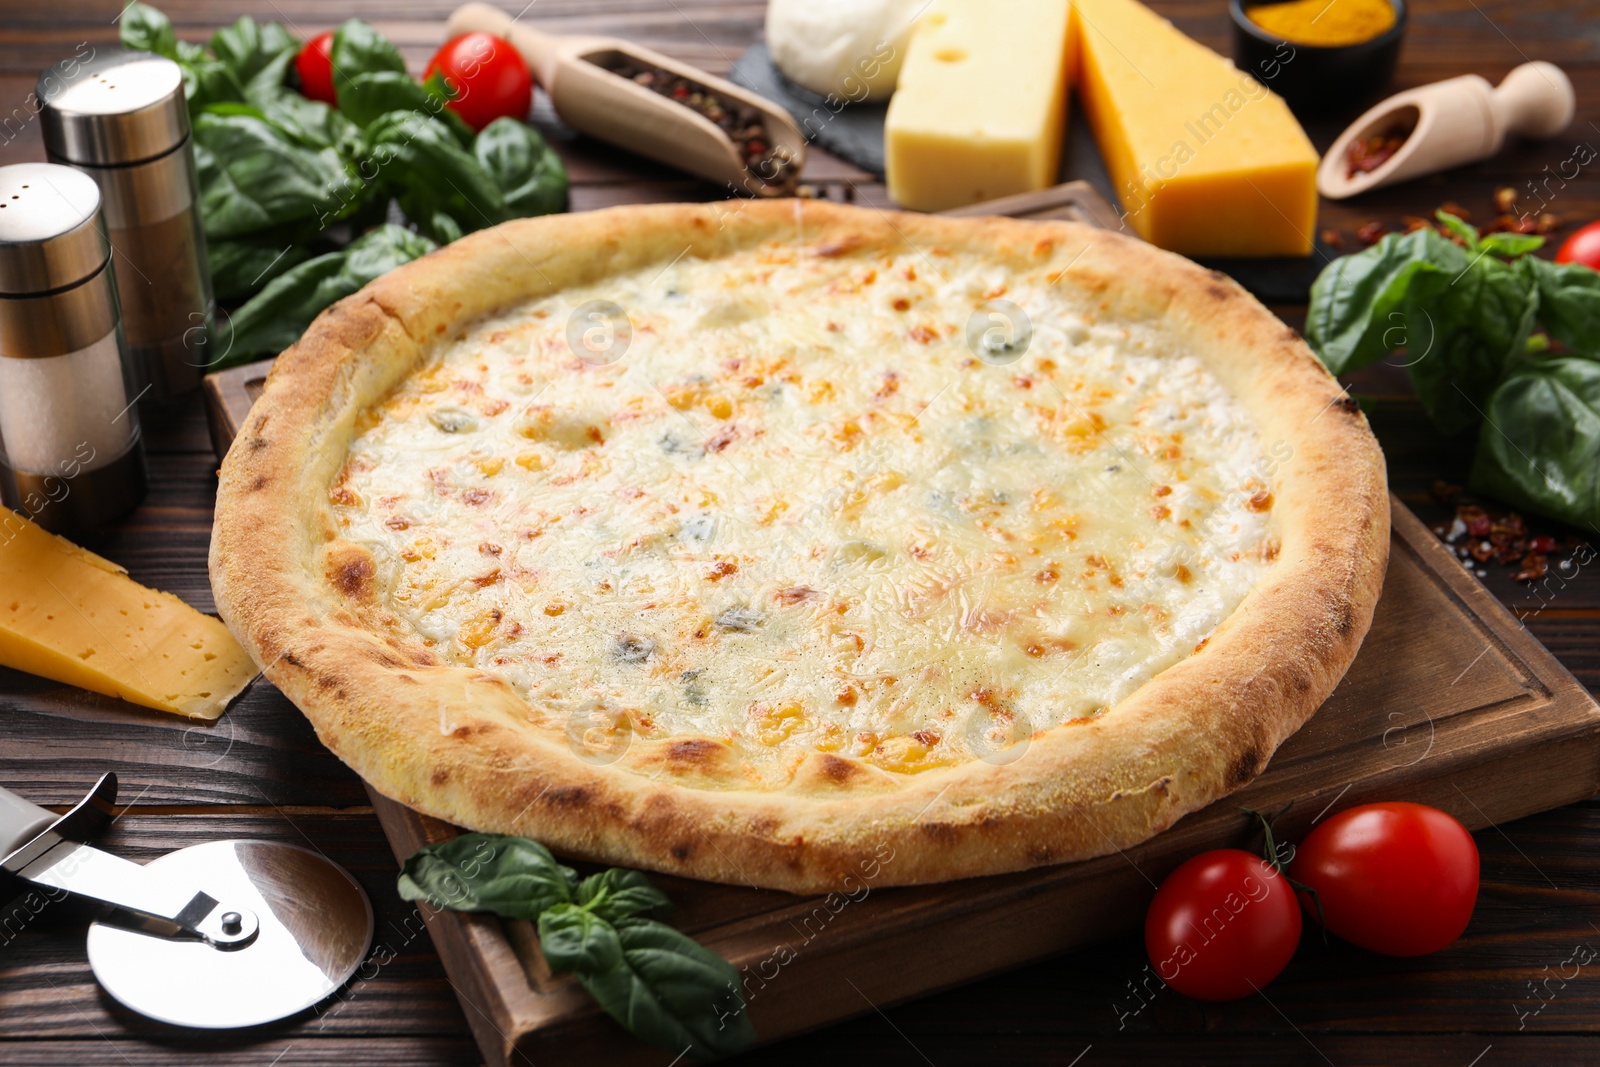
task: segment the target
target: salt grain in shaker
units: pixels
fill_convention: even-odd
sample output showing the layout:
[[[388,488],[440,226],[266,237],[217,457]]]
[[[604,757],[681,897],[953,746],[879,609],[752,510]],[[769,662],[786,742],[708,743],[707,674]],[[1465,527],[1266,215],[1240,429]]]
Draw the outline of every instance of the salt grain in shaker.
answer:
[[[136,365],[155,400],[168,400],[193,390],[211,357],[208,346],[214,310],[201,218],[182,71],[174,61],[146,52],[108,49],[87,61],[68,59],[42,74],[38,88],[45,145],[51,161],[79,168],[99,184],[113,257],[124,328]]]
[[[135,377],[119,325],[110,252],[103,229],[97,183],[79,171],[44,162],[0,167],[0,500],[55,532],[78,532],[95,528],[130,511],[145,495],[146,473],[137,415]]]

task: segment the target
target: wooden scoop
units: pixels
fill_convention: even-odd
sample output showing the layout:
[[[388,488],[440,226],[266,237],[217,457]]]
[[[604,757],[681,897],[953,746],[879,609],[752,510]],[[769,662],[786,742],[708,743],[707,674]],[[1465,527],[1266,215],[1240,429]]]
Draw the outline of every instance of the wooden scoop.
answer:
[[[1336,140],[1322,161],[1318,174],[1318,192],[1330,199],[1343,199],[1369,190],[1487,158],[1497,153],[1510,133],[1533,138],[1551,137],[1567,128],[1575,115],[1575,93],[1564,71],[1547,62],[1529,62],[1514,68],[1496,88],[1478,75],[1464,75],[1401,92],[1369,109]],[[1353,141],[1404,132],[1404,141],[1391,157],[1371,171],[1350,174],[1348,152]]]
[[[806,139],[789,115],[774,103],[718,77],[644,47],[617,38],[594,36],[560,37],[542,33],[487,4],[474,1],[456,9],[447,22],[450,35],[482,31],[508,40],[526,60],[536,81],[545,89],[562,121],[585,134],[728,187],[738,193],[759,196],[789,195],[805,156]],[[792,161],[784,181],[753,171],[728,133],[693,108],[614,72],[607,67],[626,57],[647,68],[658,68],[703,86],[723,100],[749,106],[759,113],[775,157]]]

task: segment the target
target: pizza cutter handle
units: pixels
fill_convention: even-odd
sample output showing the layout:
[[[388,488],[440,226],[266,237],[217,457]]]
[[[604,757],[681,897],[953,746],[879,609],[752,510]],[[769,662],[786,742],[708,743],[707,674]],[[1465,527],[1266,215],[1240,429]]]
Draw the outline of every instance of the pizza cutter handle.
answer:
[[[32,803],[0,786],[0,857],[8,856],[29,841],[36,837],[57,820],[57,815]]]

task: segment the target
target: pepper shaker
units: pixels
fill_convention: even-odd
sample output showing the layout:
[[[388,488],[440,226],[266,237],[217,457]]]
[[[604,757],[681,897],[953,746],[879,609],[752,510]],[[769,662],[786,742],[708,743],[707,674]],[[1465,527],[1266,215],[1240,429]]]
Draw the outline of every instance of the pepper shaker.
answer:
[[[72,166],[93,177],[101,191],[124,326],[136,369],[156,400],[169,400],[196,388],[207,363],[214,311],[181,67],[169,59],[146,52],[112,49],[84,62],[75,58],[61,62],[40,77],[38,92],[46,150],[51,161]]]
[[[102,227],[100,191],[94,181],[77,170],[45,162],[0,167],[0,500],[50,530],[63,533],[93,529],[132,510],[145,495],[146,471],[136,407],[135,375],[120,328],[110,251]]]

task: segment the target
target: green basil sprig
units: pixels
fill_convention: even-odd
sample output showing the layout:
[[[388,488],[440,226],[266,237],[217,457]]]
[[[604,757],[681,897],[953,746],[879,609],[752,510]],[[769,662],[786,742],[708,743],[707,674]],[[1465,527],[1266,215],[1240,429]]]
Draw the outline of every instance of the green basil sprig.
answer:
[[[210,366],[219,370],[277,353],[293,344],[321,310],[353,293],[383,274],[438,247],[431,240],[397,225],[385,224],[368,232],[343,249],[301,262],[272,280],[263,290],[230,316],[223,316],[218,326],[220,355]]]
[[[1482,236],[1464,221],[1441,211],[1437,217],[1459,244],[1431,228],[1386,237],[1368,250],[1334,260],[1313,284],[1306,337],[1333,374],[1346,374],[1405,348],[1407,373],[1427,414],[1443,434],[1478,431],[1471,480],[1473,489],[1575,525],[1600,522],[1600,273],[1578,264],[1555,265],[1528,255],[1543,245],[1542,237],[1499,233]]]
[[[423,848],[406,861],[398,882],[401,897],[444,909],[488,912],[535,922],[543,954],[552,971],[573,973],[607,1013],[632,1033],[674,1053],[708,1058],[730,1054],[751,1046],[756,1036],[739,990],[738,972],[729,962],[657,918],[670,910],[670,901],[640,872],[613,868],[580,880],[575,871],[558,863],[545,847],[526,838],[475,833]]]
[[[559,158],[535,131],[521,122],[502,118],[479,136],[448,106],[450,91],[438,75],[421,84],[411,81],[396,47],[364,21],[349,19],[334,32],[331,53],[340,108],[305,98],[293,87],[293,62],[300,44],[284,26],[243,17],[213,34],[208,48],[178,40],[169,19],[154,7],[134,1],[118,16],[123,45],[171,57],[183,69],[194,140],[202,219],[211,255],[213,287],[220,300],[238,300],[281,280],[286,283],[236,312],[233,345],[217,344],[231,362],[247,354],[271,354],[279,349],[255,346],[298,336],[264,321],[268,310],[288,324],[306,324],[326,305],[315,302],[341,290],[351,273],[324,260],[354,235],[385,220],[392,201],[431,246],[508,219],[563,210],[567,202],[567,176]],[[401,247],[390,234],[374,240],[397,254]]]

